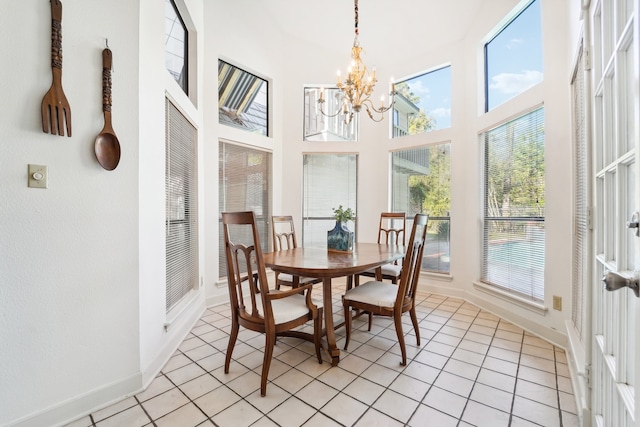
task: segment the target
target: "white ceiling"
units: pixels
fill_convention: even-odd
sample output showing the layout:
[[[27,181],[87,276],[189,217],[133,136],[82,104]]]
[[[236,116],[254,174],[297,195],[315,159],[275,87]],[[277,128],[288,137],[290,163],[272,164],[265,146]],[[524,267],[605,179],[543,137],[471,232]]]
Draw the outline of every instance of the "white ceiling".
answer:
[[[359,40],[367,53],[383,55],[391,61],[405,57],[415,51],[417,43],[434,47],[441,45],[447,45],[464,37],[470,25],[484,7],[505,2],[497,0],[359,0]],[[257,0],[265,12],[285,34],[328,49],[348,53],[353,41],[354,33],[354,0]]]

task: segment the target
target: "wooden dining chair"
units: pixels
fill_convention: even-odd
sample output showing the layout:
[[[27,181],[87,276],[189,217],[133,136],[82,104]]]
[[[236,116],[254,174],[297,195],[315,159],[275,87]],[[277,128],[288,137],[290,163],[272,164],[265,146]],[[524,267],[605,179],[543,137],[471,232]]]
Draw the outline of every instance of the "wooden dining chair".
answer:
[[[277,251],[297,248],[297,243],[293,219],[293,216],[272,216],[272,228],[274,251]],[[280,289],[281,285],[290,286],[296,288],[301,284],[312,284],[321,283],[323,279],[295,276],[288,274],[275,272],[276,282],[276,289]]]
[[[382,244],[405,245],[406,239],[406,214],[403,212],[382,212],[380,218],[378,233],[378,244]],[[390,264],[386,264],[381,267],[383,280],[389,280],[395,284],[399,281],[402,269],[401,262],[397,261]],[[375,269],[371,269],[354,276],[354,285],[359,286],[359,276],[376,277]]]
[[[301,285],[297,288],[286,291],[281,291],[269,288],[254,212],[242,212],[222,213],[222,218],[228,274],[228,284],[232,318],[232,322],[225,362],[225,373],[229,372],[233,350],[237,339],[240,325],[255,332],[265,333],[265,344],[261,380],[261,395],[265,397],[269,369],[277,336],[292,336],[314,342],[318,362],[322,364],[321,347],[323,309],[321,303],[315,303],[311,297],[313,284]],[[294,329],[309,321],[313,321],[313,334]]]
[[[356,309],[378,315],[393,317],[397,336],[402,355],[401,365],[406,365],[406,349],[401,317],[404,312],[409,312],[417,340],[417,345],[420,346],[420,336],[415,307],[415,298],[419,281],[423,252],[425,244],[428,215],[424,214],[416,214],[414,221],[410,239],[402,266],[403,272],[398,284],[378,281],[370,281],[347,291],[342,298],[344,310],[346,333],[346,337],[344,349],[347,350],[350,339],[352,324],[352,317],[351,310]]]

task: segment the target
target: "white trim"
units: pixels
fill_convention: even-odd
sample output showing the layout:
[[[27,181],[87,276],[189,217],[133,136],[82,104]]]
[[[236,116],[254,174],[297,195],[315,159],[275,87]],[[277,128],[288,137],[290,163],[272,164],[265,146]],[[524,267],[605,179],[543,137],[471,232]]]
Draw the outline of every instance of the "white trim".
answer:
[[[526,309],[540,315],[544,316],[548,310],[543,304],[524,298],[512,293],[504,291],[494,286],[491,286],[481,282],[475,282],[474,280],[473,284],[475,288],[483,292],[499,298],[505,301]]]
[[[34,427],[49,426],[54,427],[63,426],[73,421],[89,415],[97,410],[111,405],[120,401],[125,398],[132,396],[142,391],[141,373],[139,372],[131,376],[122,380],[100,387],[78,396],[75,396],[64,401],[13,421],[6,425],[6,427]]]
[[[577,410],[577,414],[580,419],[579,425],[586,426],[586,420],[590,420],[590,416],[585,419],[585,414],[590,411],[590,405],[588,389],[591,379],[587,370],[587,356],[584,343],[581,341],[579,332],[575,328],[571,320],[565,320],[567,335],[567,349],[566,353],[574,397]]]
[[[192,289],[179,302],[167,312],[166,316],[166,320],[164,324],[164,330],[168,331],[171,326],[186,310],[191,309],[193,305],[198,299],[200,292]]]

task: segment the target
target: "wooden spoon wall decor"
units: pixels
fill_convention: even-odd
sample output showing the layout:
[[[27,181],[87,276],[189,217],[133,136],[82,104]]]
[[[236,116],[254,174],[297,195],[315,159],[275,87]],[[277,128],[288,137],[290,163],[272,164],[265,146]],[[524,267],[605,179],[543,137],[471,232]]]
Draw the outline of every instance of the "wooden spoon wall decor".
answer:
[[[61,32],[62,4],[59,0],[51,0],[51,14],[52,18],[51,25],[52,30],[51,39],[51,52],[52,84],[50,88],[43,98],[41,106],[42,126],[45,133],[57,134],[63,137],[66,128],[67,136],[71,137],[71,112],[69,103],[64,93],[61,80],[62,72],[62,36]]]
[[[94,146],[95,154],[98,161],[103,168],[107,170],[114,170],[117,166],[119,162],[121,153],[120,145],[113,129],[111,120],[112,98],[111,92],[112,86],[111,74],[112,66],[112,52],[108,47],[103,50],[103,75],[102,79],[103,85],[103,103],[104,125],[103,129],[96,138]]]

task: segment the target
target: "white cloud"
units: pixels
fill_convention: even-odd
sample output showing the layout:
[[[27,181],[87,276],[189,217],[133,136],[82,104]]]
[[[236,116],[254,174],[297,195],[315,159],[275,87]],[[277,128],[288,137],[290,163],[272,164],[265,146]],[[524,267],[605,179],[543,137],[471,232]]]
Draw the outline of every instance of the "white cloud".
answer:
[[[494,89],[505,94],[518,94],[540,82],[543,80],[543,75],[540,71],[528,70],[524,70],[521,74],[508,73],[504,73],[494,76],[491,81],[490,89]]]
[[[451,115],[451,109],[449,108],[440,107],[429,111],[429,114],[435,117],[450,117]]]
[[[515,48],[525,42],[524,41],[523,39],[511,39],[507,44],[506,48],[510,50]]]
[[[422,94],[426,96],[428,99],[430,92],[429,88],[423,86],[422,81],[418,80],[410,84],[410,91],[417,95],[421,95]]]

